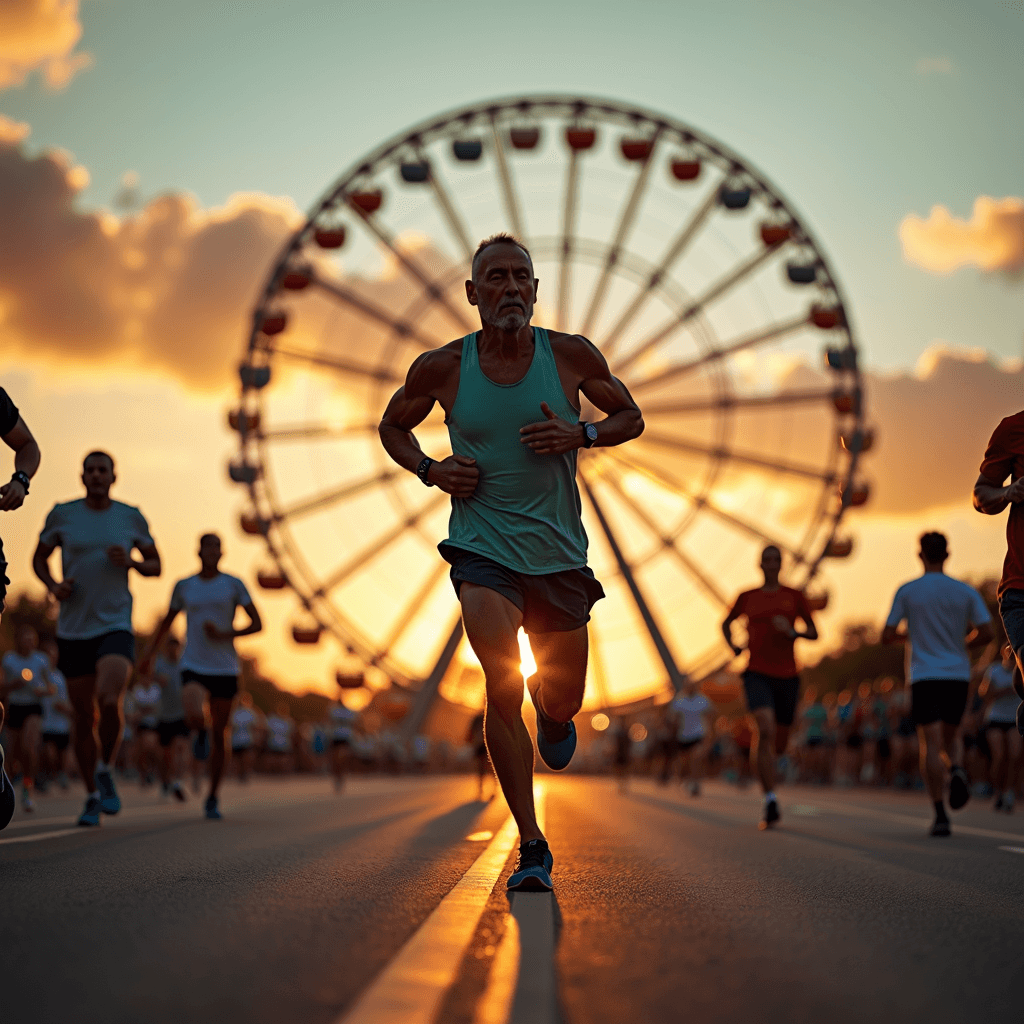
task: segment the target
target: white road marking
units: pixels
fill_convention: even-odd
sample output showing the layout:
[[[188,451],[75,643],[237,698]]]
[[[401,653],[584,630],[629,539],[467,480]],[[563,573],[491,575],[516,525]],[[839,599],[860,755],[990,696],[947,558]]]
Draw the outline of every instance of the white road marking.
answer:
[[[75,834],[84,835],[90,830],[77,827],[73,828],[28,835],[0,838],[0,845],[33,842]]]
[[[341,1020],[340,1024],[434,1024],[442,999],[453,981],[465,951],[472,940],[484,909],[518,835],[514,819],[510,815],[494,838],[458,883]]]
[[[1010,846],[1000,846],[999,849],[1004,851],[1017,853],[1020,854],[1024,854],[1024,847]]]

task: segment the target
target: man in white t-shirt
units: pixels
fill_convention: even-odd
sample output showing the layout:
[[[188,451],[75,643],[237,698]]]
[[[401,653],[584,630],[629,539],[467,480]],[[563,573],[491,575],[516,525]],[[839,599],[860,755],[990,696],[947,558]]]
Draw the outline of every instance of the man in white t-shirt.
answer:
[[[943,802],[945,768],[950,770],[950,806],[955,810],[965,806],[970,796],[969,782],[954,745],[967,702],[971,669],[969,647],[983,646],[992,640],[991,616],[980,594],[973,588],[946,575],[943,568],[948,555],[946,536],[934,532],[921,535],[919,556],[925,569],[924,574],[898,588],[882,636],[882,643],[911,642],[912,652],[909,677],[912,696],[912,716],[917,727],[920,746],[921,770],[937,815],[931,830],[932,836],[949,836],[950,826]],[[898,625],[906,620],[907,633],[898,633]]]
[[[194,752],[200,761],[210,756],[210,791],[205,804],[206,818],[220,819],[217,795],[225,761],[225,734],[234,698],[238,691],[238,660],[234,645],[235,638],[255,634],[262,629],[261,618],[243,582],[238,578],[222,572],[218,568],[223,553],[219,535],[208,533],[201,536],[199,546],[200,572],[175,584],[168,610],[150,644],[150,652],[157,649],[179,613],[185,610],[187,621],[186,644],[180,660],[183,704],[187,723],[197,732]],[[236,630],[234,620],[238,606],[245,611],[250,620],[247,626]],[[209,701],[212,737],[211,755],[204,707],[207,696]],[[148,670],[148,653],[143,662]]]
[[[257,742],[264,729],[265,725],[262,715],[254,706],[251,694],[243,691],[240,695],[238,705],[232,713],[230,721],[232,754],[236,761],[239,781],[246,783],[255,765]]]
[[[65,769],[67,754],[71,739],[71,726],[74,710],[70,703],[65,678],[58,668],[59,648],[54,640],[49,639],[39,645],[41,652],[46,655],[50,668],[49,679],[53,692],[42,698],[43,714],[41,724],[44,759],[44,771],[56,774],[61,789],[68,789],[68,781]]]
[[[703,744],[707,731],[705,719],[711,709],[711,703],[704,694],[700,692],[695,681],[688,679],[669,706],[668,713],[669,724],[675,731],[675,737],[682,759],[680,771],[680,782],[688,778],[690,795],[697,796],[700,792],[700,779],[702,774]]]
[[[146,520],[139,509],[111,499],[108,493],[116,479],[111,455],[97,451],[85,456],[82,478],[87,497],[56,505],[48,515],[33,558],[34,572],[60,604],[57,632],[60,670],[67,679],[69,696],[76,713],[75,752],[88,797],[78,825],[99,826],[101,813],[116,814],[122,806],[111,775],[123,729],[123,696],[134,661],[133,602],[128,580],[131,569],[144,576],[159,576],[162,563]],[[48,560],[58,546],[62,552],[62,580],[58,583],[51,574]],[[98,737],[95,720],[97,701],[99,705]],[[131,556],[137,549],[142,559]]]

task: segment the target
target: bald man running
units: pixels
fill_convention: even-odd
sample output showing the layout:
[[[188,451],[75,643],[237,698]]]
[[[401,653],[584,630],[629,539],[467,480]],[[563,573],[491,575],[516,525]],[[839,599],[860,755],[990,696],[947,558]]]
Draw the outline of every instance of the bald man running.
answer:
[[[588,650],[587,624],[592,605],[605,594],[587,564],[587,541],[575,477],[578,448],[618,445],[638,436],[643,429],[642,415],[623,384],[613,377],[602,354],[585,338],[530,326],[538,288],[529,251],[512,236],[500,234],[483,241],[477,249],[466,289],[468,301],[478,308],[483,329],[418,357],[384,414],[379,433],[388,455],[428,486],[438,486],[453,497],[449,536],[440,546],[461,604],[466,633],[483,667],[486,680],[485,744],[520,834],[519,860],[507,888],[551,890],[552,855],[536,820],[533,797],[533,746],[520,714],[524,694],[517,634],[521,625],[529,635],[538,670],[527,682],[538,717],[537,747],[546,764],[555,770],[567,767],[577,744],[573,717],[582,705]],[[412,432],[438,402],[445,411],[454,455],[436,462],[422,451]],[[580,421],[580,393],[607,417],[595,424]]]

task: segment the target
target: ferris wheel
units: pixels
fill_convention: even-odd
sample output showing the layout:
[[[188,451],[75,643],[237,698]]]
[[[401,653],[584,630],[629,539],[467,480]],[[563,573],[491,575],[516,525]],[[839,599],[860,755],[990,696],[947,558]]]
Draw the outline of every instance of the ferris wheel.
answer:
[[[871,443],[850,317],[835,272],[794,208],[757,169],[707,135],[661,114],[603,99],[539,96],[480,103],[421,123],[360,159],[330,187],[280,254],[256,308],[240,372],[240,401],[229,417],[239,444],[229,475],[248,490],[242,529],[265,539],[267,562],[257,575],[262,588],[292,590],[297,599],[292,639],[312,644],[332,635],[347,652],[406,686],[443,673],[461,638],[459,608],[435,545],[446,536],[449,499],[389,462],[375,431],[387,401],[417,354],[479,329],[462,286],[478,240],[499,230],[510,230],[530,248],[540,286],[534,323],[589,336],[636,398],[648,425],[642,437],[620,448],[580,450],[578,471],[593,567],[608,596],[593,609],[587,707],[648,697],[686,674],[702,677],[731,661],[718,627],[736,592],[754,583],[760,549],[771,542],[783,550],[785,582],[808,590],[813,608],[827,605],[822,561],[849,555],[853,540],[837,531],[845,511],[869,500],[857,464]],[[438,407],[415,434],[435,459],[451,452]]]

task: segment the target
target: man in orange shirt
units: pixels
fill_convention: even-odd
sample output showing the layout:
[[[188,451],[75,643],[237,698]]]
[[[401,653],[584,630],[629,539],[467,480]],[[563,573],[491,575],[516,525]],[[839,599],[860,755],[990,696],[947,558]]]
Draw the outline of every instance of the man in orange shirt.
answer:
[[[1006,530],[1007,552],[998,589],[999,610],[1006,634],[1016,656],[1017,667],[1014,673],[1013,688],[1019,698],[1024,701],[1024,682],[1021,675],[1024,670],[1024,411],[1001,420],[990,439],[973,493],[974,508],[983,514],[996,515],[1010,507]],[[1016,709],[1017,730],[1024,736],[1024,702]],[[1003,486],[1009,476],[1011,483]]]
[[[747,620],[749,661],[743,676],[747,705],[757,724],[756,770],[765,794],[763,830],[779,820],[780,814],[775,793],[775,757],[785,751],[796,708],[800,682],[794,657],[794,642],[796,638],[815,640],[818,636],[806,599],[800,591],[779,584],[782,556],[778,547],[771,545],[763,549],[760,566],[765,578],[761,588],[741,593],[721,627],[729,647],[739,656],[742,650],[733,640],[732,623],[743,615]],[[795,623],[799,619],[805,624],[804,632],[797,631]]]

